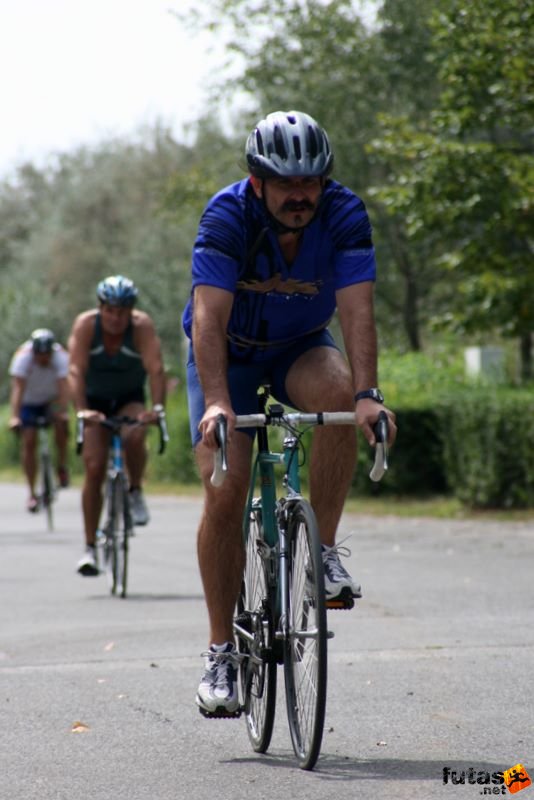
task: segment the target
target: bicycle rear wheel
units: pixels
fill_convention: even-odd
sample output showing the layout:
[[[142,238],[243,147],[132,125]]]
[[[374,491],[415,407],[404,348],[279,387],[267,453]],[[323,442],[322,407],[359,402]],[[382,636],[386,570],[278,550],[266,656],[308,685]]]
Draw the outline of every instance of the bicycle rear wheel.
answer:
[[[327,682],[327,633],[324,588],[324,575],[319,532],[315,515],[309,503],[303,500],[296,503],[290,510],[287,529],[288,543],[288,635],[284,640],[284,671],[288,720],[293,747],[301,768],[309,770],[313,768],[319,755],[322,739],[325,713]]]
[[[48,530],[53,532],[54,526],[53,513],[54,491],[54,487],[51,458],[48,452],[41,453],[41,501],[46,513]]]
[[[263,538],[261,508],[252,508],[246,547],[246,561],[241,592],[238,603],[235,625],[238,652],[244,657],[240,665],[240,683],[248,734],[253,750],[260,753],[266,753],[271,740],[275,714],[277,665],[273,650],[273,594],[268,582],[268,550]],[[248,633],[248,637],[238,633],[239,629]]]

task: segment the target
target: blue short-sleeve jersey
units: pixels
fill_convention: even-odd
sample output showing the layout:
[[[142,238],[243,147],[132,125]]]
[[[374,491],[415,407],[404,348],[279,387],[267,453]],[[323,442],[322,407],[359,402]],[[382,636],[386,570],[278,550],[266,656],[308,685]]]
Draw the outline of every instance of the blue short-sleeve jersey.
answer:
[[[278,348],[287,346],[302,336],[325,327],[334,313],[336,290],[356,283],[375,280],[376,270],[370,223],[363,201],[341,184],[330,179],[325,186],[318,210],[313,220],[304,230],[296,259],[290,265],[285,261],[275,232],[269,224],[262,201],[255,196],[249,178],[222,189],[211,199],[202,215],[192,257],[192,288],[202,284],[221,288],[233,293],[235,297],[227,331],[230,354],[234,357],[261,359]],[[185,332],[190,338],[194,309],[193,294],[184,311],[183,322]]]

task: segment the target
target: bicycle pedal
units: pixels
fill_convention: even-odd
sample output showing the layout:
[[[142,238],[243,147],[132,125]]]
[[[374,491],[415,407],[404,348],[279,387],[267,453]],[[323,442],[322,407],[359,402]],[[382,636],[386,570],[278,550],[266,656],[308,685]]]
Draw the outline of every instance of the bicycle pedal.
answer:
[[[243,709],[240,707],[234,712],[229,712],[223,709],[218,710],[213,712],[208,711],[199,706],[199,711],[202,716],[207,719],[236,719],[240,717]]]
[[[327,609],[334,610],[351,610],[354,606],[354,598],[349,588],[344,588],[338,596],[333,598],[327,599],[325,604]]]

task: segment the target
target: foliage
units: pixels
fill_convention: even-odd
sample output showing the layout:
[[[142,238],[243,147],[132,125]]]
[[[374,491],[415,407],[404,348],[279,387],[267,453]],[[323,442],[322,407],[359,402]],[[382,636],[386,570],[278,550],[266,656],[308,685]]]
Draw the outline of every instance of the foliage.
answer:
[[[180,314],[189,290],[189,263],[191,242],[197,219],[185,204],[171,215],[164,205],[164,197],[170,176],[189,163],[188,150],[176,144],[166,130],[143,131],[141,141],[106,141],[92,150],[84,148],[70,154],[63,154],[40,171],[29,165],[20,167],[14,178],[1,184],[0,219],[7,221],[7,233],[0,243],[0,330],[4,344],[0,367],[5,374],[11,353],[33,328],[44,325],[53,329],[60,341],[65,342],[75,315],[96,303],[95,288],[98,281],[109,274],[122,273],[132,278],[140,288],[140,307],[152,315],[163,343],[167,364],[175,370],[181,355]]]
[[[501,391],[465,392],[443,399],[439,409],[439,415],[444,437],[444,466],[450,488],[463,503],[476,508],[526,508],[534,506],[534,402],[532,393],[517,390],[505,392]]]
[[[490,379],[466,380],[462,360],[443,347],[431,354],[387,352],[380,358],[380,377],[388,404],[397,414],[398,438],[390,454],[390,469],[381,485],[372,484],[368,478],[372,453],[364,441],[360,442],[358,469],[353,482],[354,495],[424,497],[439,493],[450,493],[469,508],[534,508],[534,397],[532,390],[507,387],[496,387]]]
[[[207,116],[199,124],[194,149],[185,163],[181,164],[179,169],[171,173],[166,184],[163,202],[166,211],[179,225],[183,225],[184,209],[188,218],[195,220],[194,234],[196,232],[196,224],[208,200],[225,185],[243,178],[245,173],[245,167],[239,163],[238,153],[243,153],[243,143],[241,137],[236,141],[221,132],[219,125]]]
[[[156,453],[160,440],[155,432],[150,436],[149,443],[150,457],[147,472],[148,479],[161,483],[174,484],[191,484],[200,483],[193,455],[191,443],[187,400],[184,391],[177,391],[170,396],[167,405],[167,422],[169,431],[170,441],[164,453],[160,455]]]
[[[353,491],[356,496],[389,496],[425,497],[448,493],[449,489],[446,471],[443,462],[443,446],[441,430],[435,409],[430,405],[424,406],[409,408],[399,407],[396,412],[398,429],[397,441],[390,454],[388,471],[380,483],[373,483],[369,478],[373,454],[363,437],[359,436],[358,466],[353,479]]]
[[[373,194],[393,217],[404,216],[411,247],[426,246],[431,270],[441,278],[434,294],[434,323],[451,324],[460,332],[489,330],[516,337],[530,337],[534,327],[534,312],[527,298],[534,279],[531,224],[533,201],[534,156],[532,146],[533,87],[530,72],[534,9],[520,0],[475,0],[467,6],[459,0],[448,0],[432,18],[432,59],[437,65],[442,91],[437,105],[423,122],[404,116],[382,116],[383,132],[373,143],[372,151],[391,165],[391,175]]]

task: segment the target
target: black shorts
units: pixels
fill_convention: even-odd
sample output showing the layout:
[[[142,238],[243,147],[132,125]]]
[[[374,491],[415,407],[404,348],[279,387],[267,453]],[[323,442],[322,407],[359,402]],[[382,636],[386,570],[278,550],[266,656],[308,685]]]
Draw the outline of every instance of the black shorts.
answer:
[[[87,396],[86,400],[88,409],[102,412],[108,417],[116,415],[126,405],[133,402],[138,403],[145,404],[145,393],[143,387],[128,393],[119,395],[112,398],[93,396]]]

